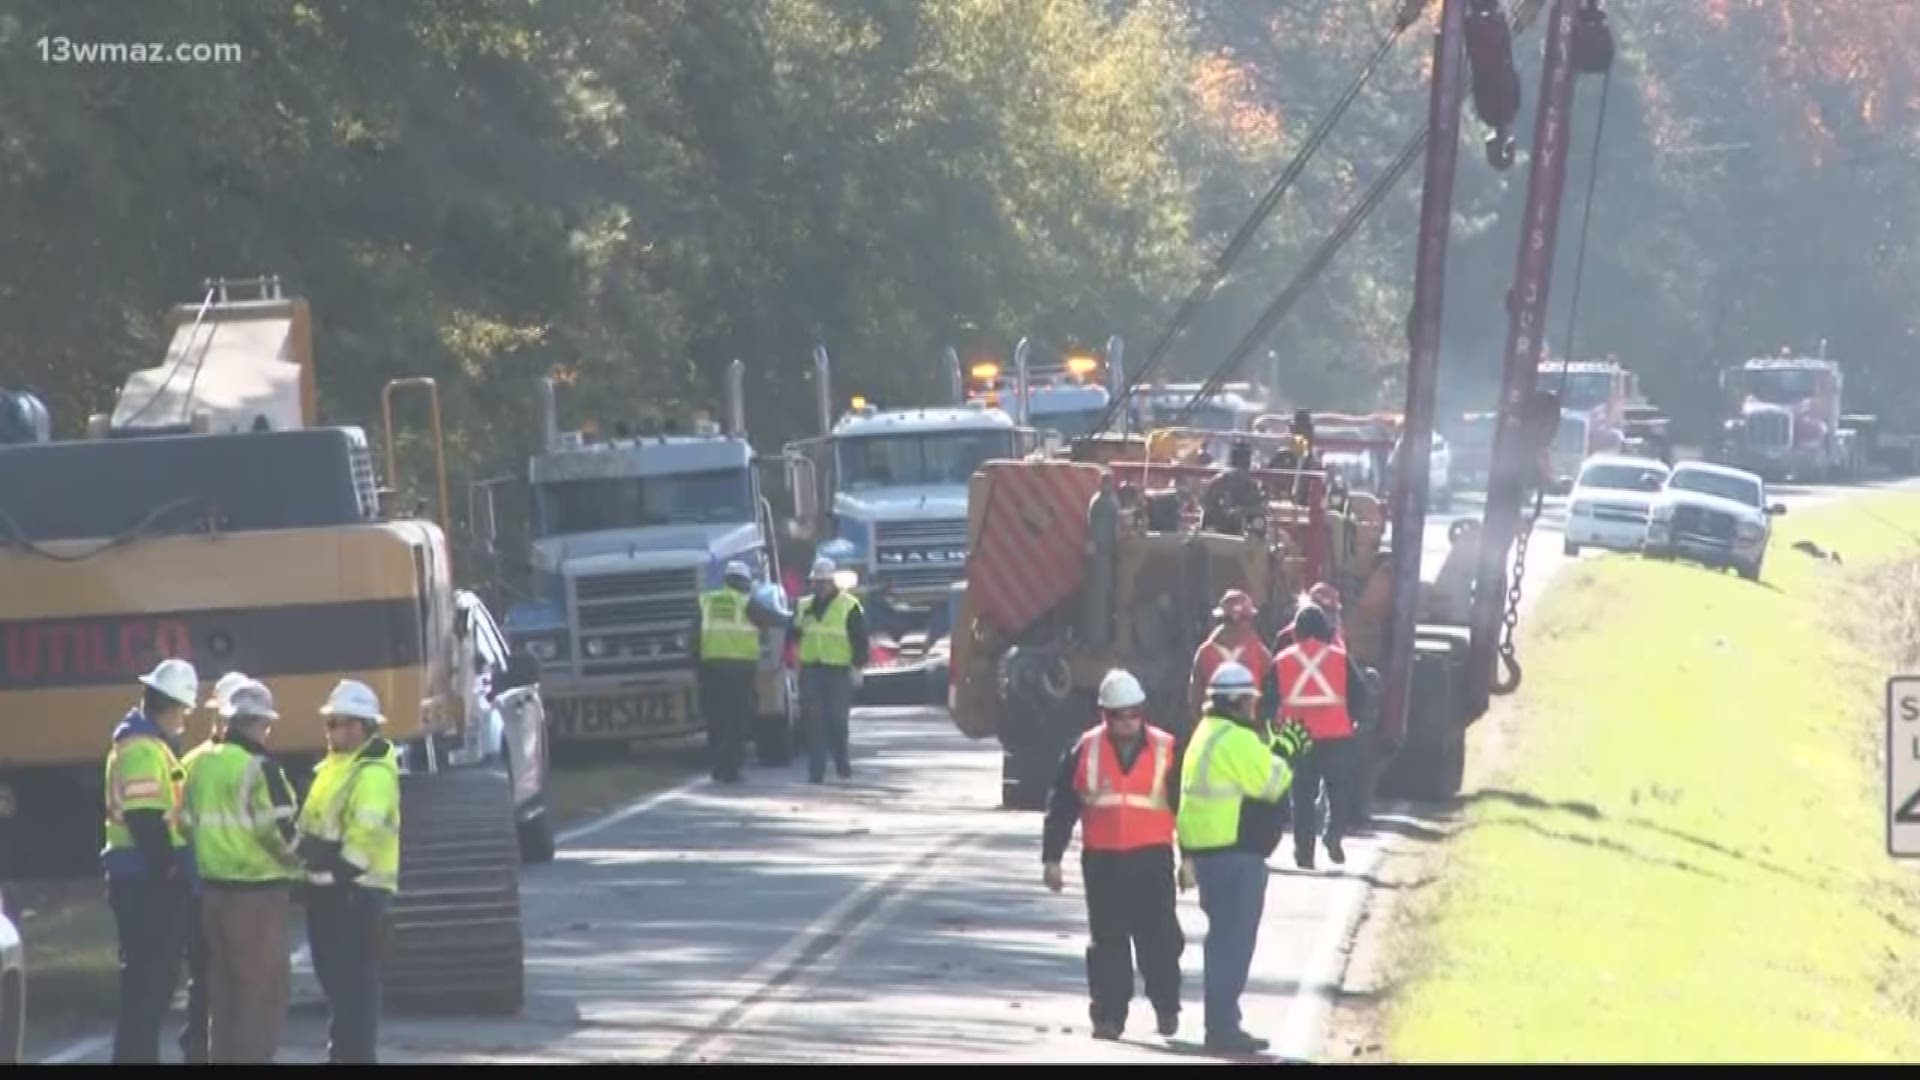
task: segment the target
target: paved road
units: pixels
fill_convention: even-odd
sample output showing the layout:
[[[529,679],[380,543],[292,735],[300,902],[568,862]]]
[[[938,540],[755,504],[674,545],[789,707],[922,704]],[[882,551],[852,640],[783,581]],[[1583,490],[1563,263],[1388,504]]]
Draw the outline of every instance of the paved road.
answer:
[[[1151,1008],[1138,1001],[1126,1040],[1105,1044],[1088,1038],[1083,957],[1085,926],[1076,859],[1068,859],[1068,889],[1057,897],[1039,885],[1038,815],[1000,811],[998,746],[965,740],[938,709],[861,709],[854,718],[855,779],[813,787],[795,771],[753,770],[744,786],[724,790],[701,780],[632,812],[569,833],[557,861],[524,876],[530,998],[522,1016],[502,1022],[387,1020],[381,1038],[388,1060],[484,1062],[765,1061],[1216,1061],[1200,1051],[1200,944],[1206,925],[1192,893],[1181,898],[1180,915],[1188,937],[1184,1027],[1173,1045],[1152,1034]],[[1313,1058],[1319,1050],[1328,997],[1342,977],[1347,939],[1388,831],[1350,842],[1347,867],[1296,872],[1284,845],[1273,863],[1267,912],[1244,1007],[1248,1028],[1275,1041],[1272,1057]],[[302,974],[282,1061],[317,1060],[325,1043],[310,978]],[[1566,561],[1557,542],[1563,506],[1553,500],[1531,551],[1529,602]],[[1447,523],[1480,508],[1471,496],[1430,524],[1425,546],[1428,578],[1444,554]],[[98,1039],[33,1047],[35,1058],[104,1061],[107,1046]],[[1797,508],[1845,495],[1853,489],[1779,489],[1782,500]],[[1406,818],[1411,808],[1388,806],[1382,821]]]

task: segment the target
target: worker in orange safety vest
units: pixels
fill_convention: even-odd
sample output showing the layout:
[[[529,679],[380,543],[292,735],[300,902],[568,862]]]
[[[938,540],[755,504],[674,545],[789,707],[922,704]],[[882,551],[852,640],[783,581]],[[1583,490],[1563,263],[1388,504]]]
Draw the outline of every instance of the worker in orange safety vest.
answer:
[[[1261,640],[1255,621],[1258,611],[1251,597],[1242,589],[1229,589],[1222,596],[1212,615],[1219,623],[1197,650],[1192,665],[1188,697],[1188,730],[1197,725],[1207,686],[1222,662],[1238,662],[1253,672],[1264,672],[1269,666],[1271,654]]]
[[[1342,841],[1355,825],[1357,788],[1354,715],[1364,709],[1368,680],[1336,636],[1331,616],[1310,602],[1298,610],[1293,625],[1295,641],[1274,656],[1266,685],[1275,702],[1268,706],[1281,720],[1297,720],[1310,734],[1313,746],[1296,764],[1291,795],[1296,866],[1312,870],[1319,836],[1318,798],[1324,783],[1329,807],[1324,840],[1330,858],[1337,865],[1346,862]]]
[[[1064,887],[1062,860],[1077,822],[1081,827],[1082,867],[1092,942],[1085,955],[1094,1038],[1113,1041],[1123,1033],[1133,992],[1135,955],[1162,1036],[1172,1037],[1179,1028],[1180,988],[1179,960],[1186,944],[1176,911],[1176,878],[1184,889],[1189,879],[1176,873],[1174,842],[1180,771],[1179,752],[1174,735],[1144,720],[1145,694],[1136,676],[1118,669],[1108,672],[1097,693],[1101,722],[1085,732],[1064,756],[1055,779],[1043,831],[1043,882],[1056,893]]]

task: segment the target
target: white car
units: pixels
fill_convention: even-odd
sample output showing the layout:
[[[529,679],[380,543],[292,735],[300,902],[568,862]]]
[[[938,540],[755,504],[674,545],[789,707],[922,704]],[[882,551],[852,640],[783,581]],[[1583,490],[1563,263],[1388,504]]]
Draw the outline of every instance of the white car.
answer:
[[[0,893],[0,1064],[17,1064],[21,1062],[24,1041],[26,977],[24,947],[15,919],[16,913],[4,895]]]
[[[1563,548],[1567,557],[1577,557],[1583,547],[1589,546],[1618,551],[1639,552],[1643,546],[1651,505],[1660,496],[1671,470],[1656,459],[1616,455],[1597,455],[1583,464],[1569,496]]]
[[[1746,580],[1758,580],[1771,534],[1771,517],[1786,513],[1784,504],[1767,504],[1764,480],[1752,472],[1698,461],[1681,462],[1671,473],[1660,496],[1651,505],[1644,551],[1648,557],[1661,559],[1682,558],[1718,568],[1734,567]]]

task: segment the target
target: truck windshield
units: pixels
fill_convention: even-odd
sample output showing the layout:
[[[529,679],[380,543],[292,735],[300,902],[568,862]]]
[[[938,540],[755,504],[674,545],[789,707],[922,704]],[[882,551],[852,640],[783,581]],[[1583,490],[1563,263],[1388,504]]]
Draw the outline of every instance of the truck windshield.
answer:
[[[747,470],[718,470],[642,477],[582,479],[544,482],[534,486],[536,533],[541,537],[662,525],[750,522],[754,520],[751,483]]]
[[[1619,464],[1604,464],[1589,467],[1580,477],[1579,486],[1587,488],[1655,493],[1660,490],[1667,475],[1665,470],[1657,467]]]
[[[994,458],[1009,459],[1015,456],[1012,430],[976,430],[964,431],[858,436],[839,440],[841,483],[849,490],[892,486],[965,484],[982,463]]]
[[[1745,393],[1769,404],[1788,405],[1812,397],[1817,391],[1816,372],[1803,369],[1762,369],[1744,371],[1742,382]]]
[[[1566,386],[1563,393],[1562,408],[1587,411],[1607,403],[1610,399],[1612,388],[1612,374],[1605,372],[1577,372],[1566,376]],[[1549,372],[1540,376],[1541,389],[1558,390],[1561,376],[1558,372]]]
[[[1706,494],[1757,507],[1761,505],[1760,485],[1746,478],[1701,470],[1682,469],[1674,472],[1668,482],[1670,488]]]
[[[1043,414],[1030,414],[1031,424],[1035,429],[1057,431],[1066,439],[1071,440],[1090,433],[1094,424],[1099,418],[1104,409],[1094,408],[1081,410],[1051,412]]]
[[[1563,414],[1553,442],[1552,449],[1564,453],[1585,453],[1587,448],[1588,434],[1588,425],[1582,417]]]

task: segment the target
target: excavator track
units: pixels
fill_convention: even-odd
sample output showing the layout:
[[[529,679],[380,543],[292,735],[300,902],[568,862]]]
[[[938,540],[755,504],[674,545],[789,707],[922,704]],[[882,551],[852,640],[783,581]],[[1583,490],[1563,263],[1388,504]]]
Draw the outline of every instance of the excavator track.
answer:
[[[387,1007],[397,1013],[419,1015],[501,1016],[519,1012],[524,998],[524,947],[518,879],[520,859],[508,774],[494,767],[468,767],[402,778],[402,844],[400,881],[389,919],[383,993]]]

